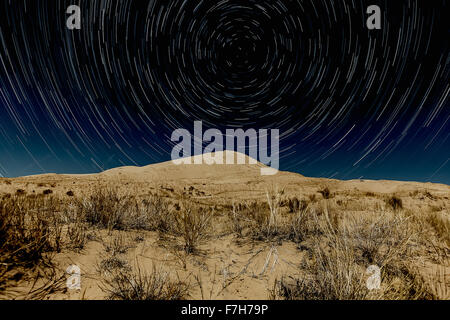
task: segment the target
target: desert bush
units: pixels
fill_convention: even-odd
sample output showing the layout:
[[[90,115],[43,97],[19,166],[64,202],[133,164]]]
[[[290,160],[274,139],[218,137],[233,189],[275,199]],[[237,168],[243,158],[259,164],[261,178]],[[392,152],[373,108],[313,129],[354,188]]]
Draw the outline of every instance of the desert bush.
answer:
[[[66,195],[70,197],[73,197],[74,196],[74,192],[70,190],[66,192]]]
[[[53,190],[49,189],[47,189],[43,191],[44,196],[45,195],[48,195],[53,193]]]
[[[359,254],[359,261],[366,264],[375,264],[381,268],[390,263],[398,263],[406,254],[411,239],[414,235],[408,217],[403,215],[395,215],[385,212],[378,212],[374,214],[366,214],[361,216],[349,218],[347,233],[345,236],[350,239],[352,245]]]
[[[402,199],[394,195],[386,199],[386,204],[391,207],[394,211],[398,210],[403,209],[403,203]]]
[[[114,300],[181,300],[187,297],[188,293],[188,286],[184,283],[180,281],[172,281],[168,272],[166,272],[160,267],[152,266],[151,272],[142,271],[138,264],[135,271],[129,271],[121,269],[114,272],[111,279],[105,279],[101,288],[107,294],[109,299]]]
[[[265,219],[264,226],[266,235],[269,236],[277,234],[278,230],[278,221],[280,214],[280,210],[281,204],[283,200],[284,191],[282,188],[281,190],[276,187],[272,190],[266,192],[266,197],[269,208],[267,217]]]
[[[169,203],[161,197],[155,195],[151,195],[140,202],[137,201],[133,202],[125,221],[127,226],[132,229],[142,229],[150,231],[171,232],[174,225],[174,218],[173,214],[169,209]]]
[[[425,219],[426,222],[432,227],[436,234],[438,238],[442,239],[449,247],[450,245],[450,219],[444,216],[444,215],[437,212],[431,212],[433,213],[426,214]]]
[[[18,274],[23,274],[33,269],[38,266],[40,270],[48,269],[51,264],[51,259],[50,252],[61,250],[62,236],[62,225],[57,214],[58,211],[57,202],[52,198],[16,196],[16,195],[0,200],[0,292],[5,291],[12,283],[7,281],[10,277],[12,272]],[[48,292],[48,288],[49,282],[56,289],[56,284],[60,285],[59,278],[54,277],[43,283],[42,287],[37,284],[26,298],[32,299]],[[9,293],[13,292],[9,289]]]
[[[123,269],[127,271],[129,271],[129,267],[127,261],[117,256],[108,256],[99,263],[98,269],[101,273],[102,271],[109,272],[113,272],[118,269]]]
[[[93,226],[97,226],[105,228],[109,230],[122,230],[126,228],[125,221],[125,217],[130,207],[130,199],[124,196],[120,196],[117,190],[113,189],[99,188],[96,192],[80,202],[80,209],[86,222]]]
[[[322,195],[324,199],[330,199],[331,197],[331,193],[328,187],[325,187],[318,191],[321,195]]]
[[[176,227],[177,232],[183,237],[184,241],[184,248],[187,253],[194,253],[196,250],[200,242],[207,236],[207,232],[211,224],[211,220],[213,213],[203,208],[194,208],[193,205],[188,203],[189,202],[184,202],[181,212],[175,215]]]
[[[85,246],[87,242],[88,238],[87,237],[87,230],[86,226],[84,222],[80,220],[78,220],[68,225],[67,230],[67,235],[69,242],[69,248],[76,250],[82,250]]]
[[[286,238],[297,243],[301,242],[312,236],[317,235],[321,233],[320,226],[317,222],[319,218],[323,213],[322,208],[317,206],[308,206],[303,209],[298,211],[292,218],[288,225],[288,229],[285,229],[287,233]]]
[[[295,196],[294,198],[290,198],[288,201],[289,212],[292,213],[296,213],[296,212],[305,210],[308,205],[307,201],[305,200],[298,200]]]
[[[330,241],[324,245],[319,237],[314,243],[313,254],[312,260],[306,263],[306,271],[303,276],[296,278],[283,278],[275,284],[271,297],[279,297],[283,299],[294,300],[345,300],[362,299],[366,297],[368,290],[365,286],[363,275],[359,266],[355,264],[355,257],[354,252],[345,239],[335,234],[331,226],[330,221],[324,221],[329,225],[325,227]]]
[[[57,220],[54,220],[57,209],[57,204],[54,199],[38,198],[40,197],[31,198],[23,196],[15,196],[0,201],[0,263],[10,263],[24,265],[34,264],[41,260],[45,252],[54,251],[60,242],[60,227]]]
[[[129,248],[127,242],[123,233],[119,232],[111,236],[109,240],[105,241],[103,244],[105,251],[113,256],[117,256],[117,255],[126,253],[126,252]]]
[[[310,257],[305,258],[299,277],[283,277],[275,283],[270,293],[271,298],[292,299],[318,299],[322,300],[333,299],[431,299],[435,298],[432,288],[412,265],[408,258],[411,254],[409,250],[415,236],[414,230],[409,217],[400,213],[381,212],[345,219],[337,228],[333,220],[333,213],[325,206],[322,213],[312,217],[318,232],[310,234]],[[382,285],[379,290],[369,291],[365,284],[366,268],[370,265],[377,265],[381,270]]]

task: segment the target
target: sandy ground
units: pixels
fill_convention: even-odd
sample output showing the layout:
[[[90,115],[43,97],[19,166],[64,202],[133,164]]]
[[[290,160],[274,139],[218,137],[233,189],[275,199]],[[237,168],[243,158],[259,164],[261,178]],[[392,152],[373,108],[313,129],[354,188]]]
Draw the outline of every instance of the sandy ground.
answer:
[[[334,201],[342,200],[344,211],[363,212],[368,203],[375,203],[385,195],[397,194],[404,200],[404,208],[412,210],[427,210],[433,208],[450,218],[450,185],[410,182],[356,180],[348,181],[308,178],[299,174],[280,172],[273,176],[260,176],[261,164],[225,165],[176,165],[168,162],[144,167],[126,167],[109,170],[99,174],[83,175],[58,175],[52,174],[0,180],[0,194],[13,194],[20,188],[28,194],[41,194],[46,190],[64,198],[67,192],[72,191],[76,197],[86,197],[101,186],[113,186],[130,195],[143,196],[155,193],[174,200],[184,197],[205,205],[220,207],[234,202],[256,200],[264,201],[267,189],[275,186],[283,188],[287,197],[296,195],[300,199],[313,195],[322,197],[317,191],[327,186],[334,195]],[[234,234],[216,234],[208,238],[199,248],[199,253],[195,255],[186,255],[177,250],[177,244],[162,238],[160,233],[143,231],[121,232],[129,248],[124,255],[131,267],[157,265],[170,271],[172,277],[177,277],[190,285],[191,299],[268,299],[268,289],[274,280],[286,274],[295,275],[298,271],[298,267],[306,253],[298,249],[298,245],[289,242],[277,243],[238,239]],[[98,266],[104,256],[105,242],[122,231],[91,230],[89,241],[84,249],[78,252],[67,250],[55,255],[54,259],[62,270],[72,264],[80,266],[82,273],[82,290],[70,290],[52,295],[50,299],[104,299],[105,295],[99,287],[101,276]],[[435,268],[433,264],[426,260],[417,262],[424,268]],[[450,269],[446,266],[444,272],[448,273]]]

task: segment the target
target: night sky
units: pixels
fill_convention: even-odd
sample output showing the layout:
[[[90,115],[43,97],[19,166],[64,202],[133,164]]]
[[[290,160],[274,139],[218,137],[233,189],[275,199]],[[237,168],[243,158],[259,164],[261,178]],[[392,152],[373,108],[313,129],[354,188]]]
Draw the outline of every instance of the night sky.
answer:
[[[280,129],[280,169],[298,172],[307,176],[343,179],[389,179],[440,182],[450,184],[450,1],[302,0],[245,1],[241,0],[204,1],[196,0],[70,0],[0,0],[0,176],[10,177],[46,173],[92,173],[123,165],[144,165],[169,160],[173,144],[170,140],[172,131],[178,127],[193,131],[193,120],[202,120],[205,128]],[[379,5],[382,11],[382,30],[368,30],[366,9],[369,5]],[[72,3],[82,8],[81,30],[70,30],[66,27],[67,9]]]

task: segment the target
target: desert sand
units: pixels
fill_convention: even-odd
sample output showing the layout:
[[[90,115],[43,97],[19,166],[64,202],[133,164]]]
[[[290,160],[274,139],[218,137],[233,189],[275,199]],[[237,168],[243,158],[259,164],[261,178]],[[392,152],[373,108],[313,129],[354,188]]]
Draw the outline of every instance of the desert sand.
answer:
[[[5,207],[7,199],[34,197],[58,199],[57,214],[64,218],[61,234],[61,248],[44,254],[51,260],[51,276],[41,264],[26,268],[4,260],[4,279],[0,289],[0,299],[96,299],[119,298],[111,295],[111,284],[116,273],[136,274],[137,270],[163,278],[164,282],[187,286],[182,298],[195,299],[237,299],[300,298],[328,298],[324,292],[331,292],[330,288],[316,288],[312,294],[295,294],[300,288],[295,279],[312,281],[310,287],[319,286],[320,279],[325,279],[342,292],[342,296],[330,295],[329,298],[374,299],[404,298],[449,299],[450,285],[449,233],[450,205],[450,185],[412,182],[358,180],[344,181],[305,177],[299,174],[281,171],[272,176],[260,176],[261,164],[249,164],[248,157],[245,165],[178,165],[168,162],[141,167],[121,167],[97,174],[75,175],[48,174],[10,179],[0,179],[0,196]],[[76,240],[68,233],[75,220],[65,218],[72,213],[68,208],[86,207],[99,190],[113,190],[119,199],[132,199],[138,203],[147,200],[162,199],[175,219],[166,227],[138,227],[134,224],[123,227],[98,226],[83,220],[83,242],[77,247],[72,245]],[[383,272],[382,289],[365,292],[366,266],[379,264]],[[358,275],[338,274],[336,263],[342,258],[332,255],[333,250],[339,253],[350,251],[352,267]],[[67,268],[70,264],[81,268],[81,289],[66,288]],[[186,251],[186,227],[198,223],[202,228],[191,249]],[[354,289],[339,287],[342,279],[348,277],[355,281]],[[194,222],[184,220],[186,212],[202,212],[192,218]],[[334,247],[341,239],[348,239],[349,247]],[[330,255],[330,259],[320,260],[318,249]],[[414,287],[415,293],[405,293],[409,287]],[[390,245],[399,249],[388,254]],[[399,275],[405,267],[409,276]],[[322,225],[324,229],[316,230],[314,224]],[[310,273],[315,268],[325,274]],[[286,288],[290,288],[291,296],[286,297]],[[372,256],[367,257],[370,248],[374,247]],[[302,231],[296,231],[295,222]],[[389,271],[401,264],[396,271]]]

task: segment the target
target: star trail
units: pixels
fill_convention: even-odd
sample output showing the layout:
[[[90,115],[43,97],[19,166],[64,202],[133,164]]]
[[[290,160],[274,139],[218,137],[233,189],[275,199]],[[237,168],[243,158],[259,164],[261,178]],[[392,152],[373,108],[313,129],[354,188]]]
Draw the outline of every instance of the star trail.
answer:
[[[280,169],[298,172],[308,176],[344,179],[391,179],[440,182],[450,184],[450,45],[449,1],[402,0],[398,1],[333,0],[279,0],[263,1],[225,0],[217,1],[185,0],[32,0],[1,0],[0,9],[0,176],[10,177],[44,173],[92,173],[123,165],[144,165],[169,160],[173,144],[170,140],[171,132],[178,128],[192,128],[194,121],[203,121],[205,128],[271,128],[280,130]],[[81,30],[70,30],[66,27],[67,9],[71,4],[81,7]],[[369,30],[366,25],[369,5],[378,5],[381,9],[381,30]]]

